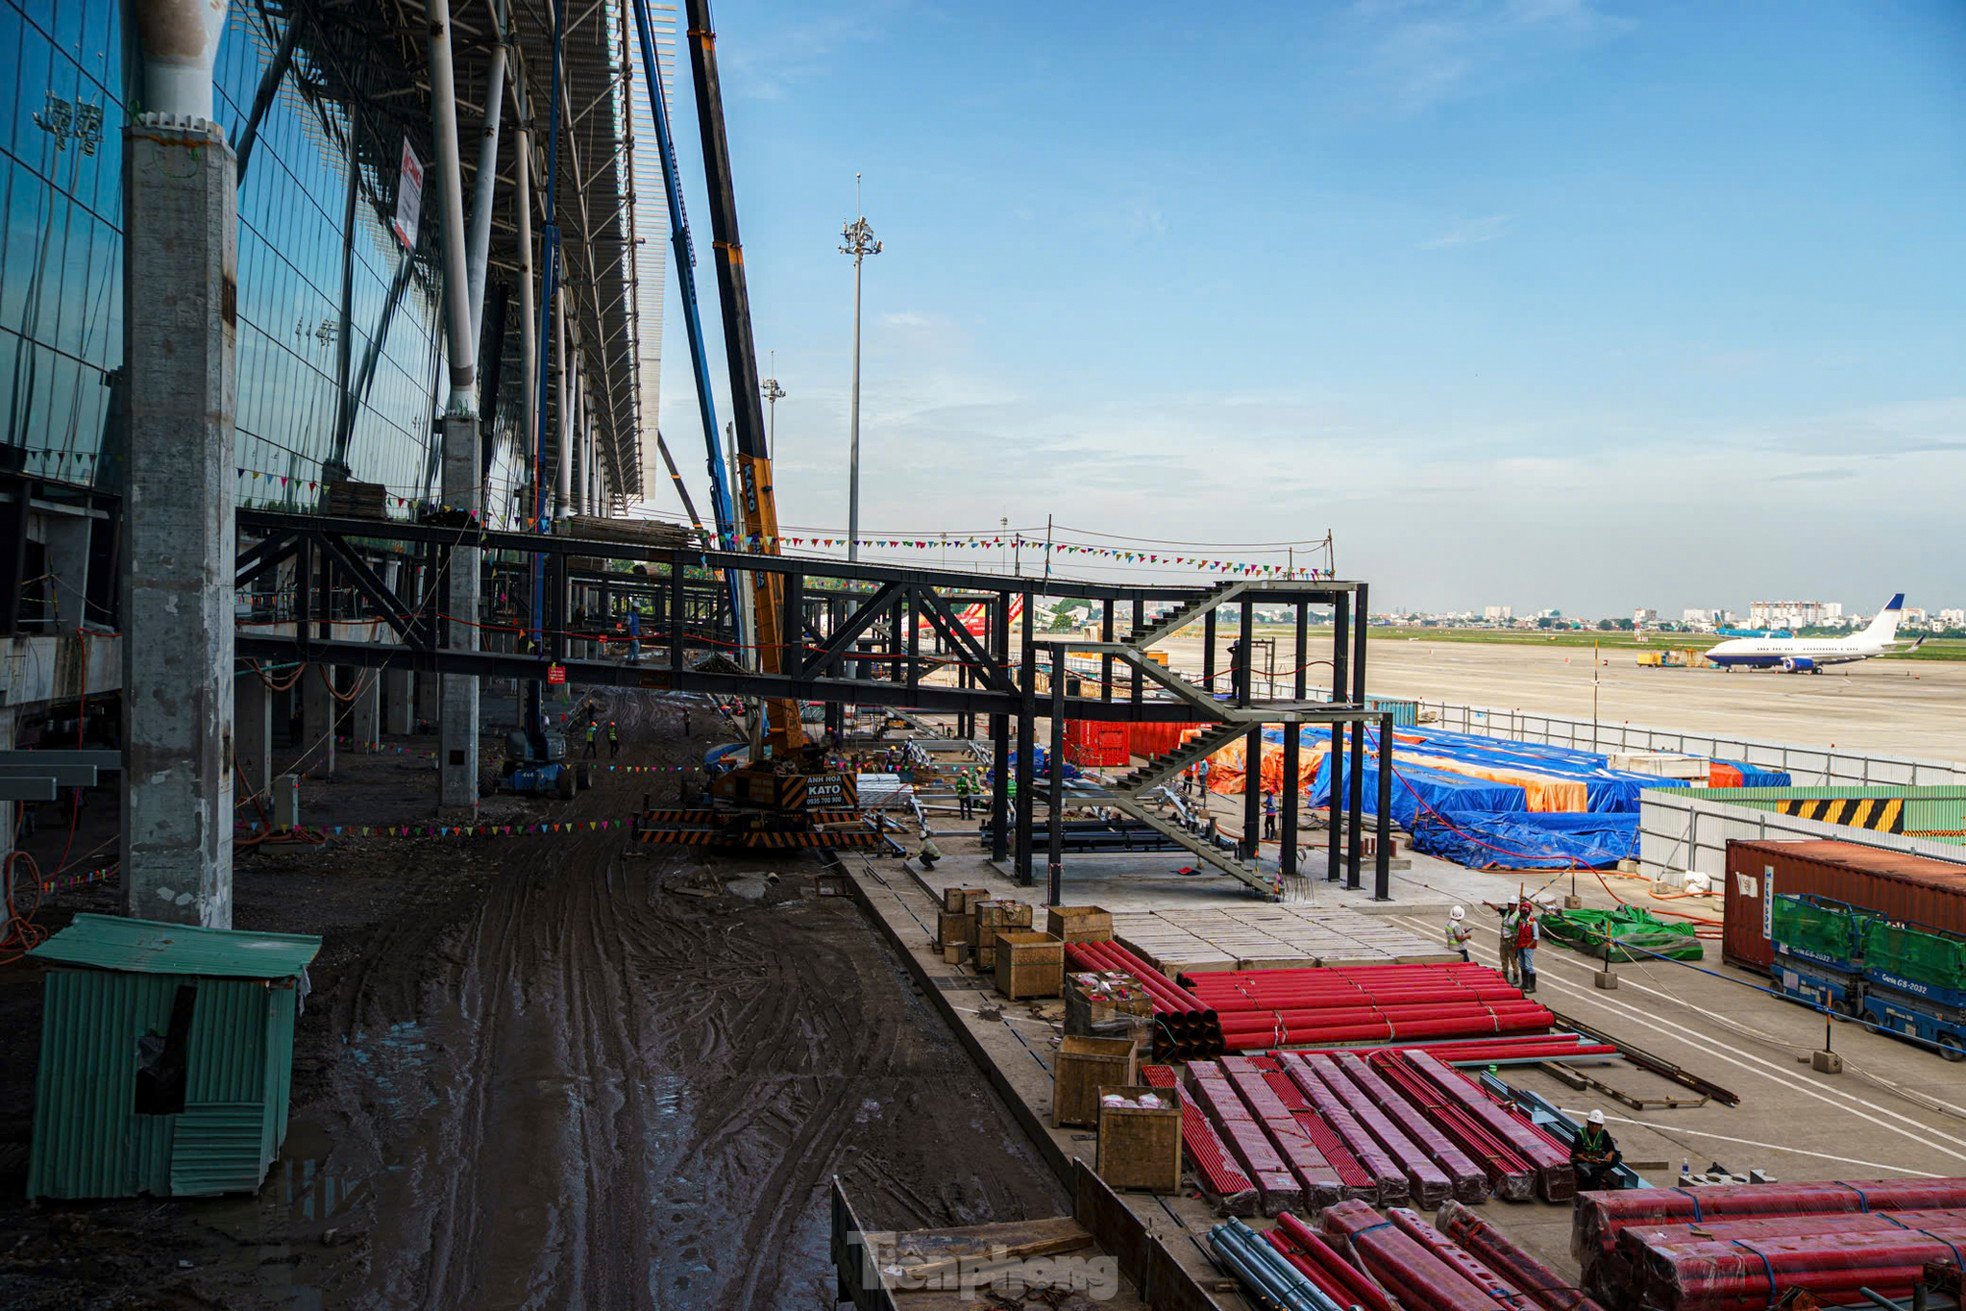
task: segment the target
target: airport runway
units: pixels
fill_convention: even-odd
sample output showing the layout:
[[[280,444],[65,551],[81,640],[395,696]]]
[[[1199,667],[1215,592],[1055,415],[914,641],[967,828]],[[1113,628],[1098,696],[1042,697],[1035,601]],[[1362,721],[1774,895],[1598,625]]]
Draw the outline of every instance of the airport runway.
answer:
[[[1966,762],[1966,662],[1883,660],[1841,666],[1817,674],[1640,668],[1631,649],[1604,651],[1598,674],[1598,713],[1602,723],[1727,734],[1789,744],[1844,747],[1873,754]],[[1578,718],[1592,717],[1592,656],[1588,648],[1379,637],[1369,643],[1368,686],[1374,693]],[[1200,668],[1201,641],[1183,637],[1165,643],[1177,667]],[[1259,628],[1258,633],[1279,636],[1276,664],[1280,679],[1288,665],[1288,635]],[[1329,653],[1330,630],[1311,630],[1314,658]],[[1318,664],[1308,671],[1312,687],[1327,684],[1330,669]]]
[[[1730,734],[1784,743],[1851,748],[1877,754],[1966,762],[1966,662],[1880,660],[1842,666],[1814,675],[1638,667],[1634,651],[1604,652],[1597,674],[1601,722]],[[1368,685],[1374,692],[1586,718],[1592,714],[1592,657],[1588,649],[1383,638],[1368,645]]]

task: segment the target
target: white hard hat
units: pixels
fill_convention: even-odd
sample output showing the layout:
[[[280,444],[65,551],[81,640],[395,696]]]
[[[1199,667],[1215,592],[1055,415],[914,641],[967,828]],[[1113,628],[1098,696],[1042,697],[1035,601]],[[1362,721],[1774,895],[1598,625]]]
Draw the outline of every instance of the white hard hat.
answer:
[[[1587,1120],[1589,1124],[1596,1126],[1602,1126],[1605,1122],[1605,1116],[1601,1109],[1594,1109],[1588,1113]]]
[[[1459,921],[1464,919],[1466,914],[1464,907],[1457,905],[1452,907],[1450,914],[1450,919],[1454,921]]]

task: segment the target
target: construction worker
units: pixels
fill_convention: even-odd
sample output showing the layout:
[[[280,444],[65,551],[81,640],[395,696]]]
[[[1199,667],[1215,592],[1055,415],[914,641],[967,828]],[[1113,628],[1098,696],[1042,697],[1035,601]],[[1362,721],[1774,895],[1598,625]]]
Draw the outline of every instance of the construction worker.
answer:
[[[927,830],[923,829],[921,833],[921,841],[916,856],[924,871],[931,871],[942,855]]]
[[[1519,986],[1525,996],[1534,994],[1536,987],[1535,950],[1539,942],[1540,932],[1536,905],[1525,897],[1520,904],[1516,927],[1515,940]]]
[[[641,624],[639,611],[631,608],[627,614],[626,629],[629,640],[629,654],[628,658],[630,663],[639,663],[641,656]]]
[[[1210,769],[1210,761],[1205,758],[1196,765],[1196,774],[1200,792],[1203,802],[1207,801]]]
[[[598,726],[591,718],[585,726],[584,735],[584,757],[589,758],[595,758],[597,754],[597,740]]]
[[[958,802],[960,817],[966,819],[973,818],[976,786],[968,767],[958,769],[954,782],[954,786]]]
[[[618,757],[620,742],[617,723],[610,719],[607,730],[607,739],[611,760]]]
[[[1277,838],[1278,805],[1276,793],[1273,789],[1266,789],[1263,794],[1263,840],[1273,840]]]
[[[1451,908],[1446,933],[1447,943],[1450,949],[1457,951],[1464,962],[1472,961],[1468,945],[1473,935],[1473,930],[1466,923],[1466,912],[1463,906],[1456,905]]]
[[[1622,1164],[1622,1155],[1605,1126],[1605,1116],[1601,1109],[1592,1109],[1573,1142],[1570,1157],[1579,1191],[1596,1190],[1618,1186],[1609,1176]]]
[[[691,713],[688,706],[684,705],[681,712],[683,735],[687,741],[692,735],[692,726]]]
[[[1518,982],[1516,943],[1516,921],[1515,906],[1513,902],[1501,905],[1485,902],[1483,904],[1496,911],[1499,917],[1498,934],[1498,943],[1501,971],[1506,981],[1513,984]]]

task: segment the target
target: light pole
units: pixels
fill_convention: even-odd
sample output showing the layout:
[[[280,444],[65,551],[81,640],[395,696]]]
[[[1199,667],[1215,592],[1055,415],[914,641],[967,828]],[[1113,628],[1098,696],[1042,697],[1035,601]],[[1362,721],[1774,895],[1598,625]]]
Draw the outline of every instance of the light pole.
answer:
[[[775,350],[770,353],[770,375],[760,383],[762,397],[768,404],[768,454],[775,459],[777,455],[775,440],[775,405],[778,400],[784,398],[787,394],[775,377]]]
[[[861,352],[861,269],[865,256],[881,253],[882,243],[875,238],[863,213],[843,226],[841,252],[854,256],[855,282],[853,348],[850,419],[850,476],[848,561],[856,561],[858,557],[859,490],[859,432]],[[856,173],[856,209],[860,209],[859,200],[860,174]]]

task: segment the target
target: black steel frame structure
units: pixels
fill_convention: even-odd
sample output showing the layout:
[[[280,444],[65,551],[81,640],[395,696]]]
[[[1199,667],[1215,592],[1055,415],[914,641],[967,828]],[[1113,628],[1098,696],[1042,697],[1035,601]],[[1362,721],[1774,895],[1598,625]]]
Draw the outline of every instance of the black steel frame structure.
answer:
[[[986,722],[996,761],[989,812],[993,859],[1012,861],[1020,882],[1034,884],[1035,805],[1051,801],[1051,899],[1059,897],[1057,851],[1064,811],[1074,804],[1134,806],[1142,795],[1065,789],[1061,750],[1053,750],[1048,780],[1033,773],[1038,718],[1049,718],[1055,746],[1067,720],[1201,724],[1244,739],[1249,761],[1260,761],[1263,728],[1322,723],[1332,728],[1332,805],[1326,878],[1362,887],[1364,725],[1380,725],[1374,895],[1389,897],[1390,715],[1368,707],[1365,693],[1367,584],[1340,580],[1249,580],[1197,587],[1036,578],[489,530],[469,523],[413,522],[249,510],[239,512],[238,587],[273,599],[238,632],[238,658],[541,680],[557,664],[568,683],[800,700],[901,708],[956,716],[958,736],[974,737]],[[466,619],[442,613],[438,584],[460,548],[479,551],[491,576],[524,574],[531,556],[543,556],[547,582],[541,642],[534,648],[526,615],[479,622],[480,650],[451,649],[450,628]],[[1289,608],[1295,630],[1291,696],[1256,698],[1248,643],[1233,644],[1228,670],[1216,670],[1219,610],[1236,604],[1241,634],[1252,632],[1255,606]],[[775,573],[781,580],[782,632],[797,635],[768,674],[736,642],[723,571]],[[1278,878],[1299,876],[1299,735],[1285,732]],[[1035,631],[1040,598],[1093,601],[1100,614],[1099,637],[1082,639]],[[1204,629],[1203,671],[1198,684],[1148,658],[1147,648],[1194,622]],[[595,653],[618,598],[633,598],[643,610],[638,662]],[[1330,606],[1330,698],[1310,698],[1311,610]],[[1213,862],[1249,883],[1260,820],[1260,787],[1245,788],[1243,864]],[[1097,673],[1068,670],[1072,653],[1097,659]],[[980,633],[965,625],[961,611],[980,605]],[[1159,772],[1170,777],[1181,763],[1168,757]]]

